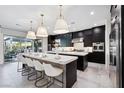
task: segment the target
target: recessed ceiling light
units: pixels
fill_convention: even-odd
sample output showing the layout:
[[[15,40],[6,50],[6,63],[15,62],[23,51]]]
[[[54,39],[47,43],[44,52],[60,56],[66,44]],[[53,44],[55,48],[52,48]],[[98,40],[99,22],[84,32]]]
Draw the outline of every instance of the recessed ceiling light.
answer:
[[[21,26],[23,25],[17,24],[15,25],[17,26]]]
[[[92,11],[91,10],[90,15],[94,15],[94,12]]]
[[[68,27],[71,27],[71,25],[68,25]]]
[[[94,24],[95,27],[97,24]]]

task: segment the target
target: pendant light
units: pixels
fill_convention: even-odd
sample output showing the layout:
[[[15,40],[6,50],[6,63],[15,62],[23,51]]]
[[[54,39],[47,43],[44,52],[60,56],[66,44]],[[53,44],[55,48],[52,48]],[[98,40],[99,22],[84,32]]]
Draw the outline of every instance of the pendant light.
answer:
[[[48,37],[47,29],[45,27],[43,23],[43,16],[45,15],[41,14],[42,20],[41,26],[39,27],[37,31],[36,36],[41,37]]]
[[[36,36],[34,31],[32,31],[32,21],[30,21],[31,25],[31,27],[30,31],[28,31],[26,38],[31,39],[36,39]]]
[[[59,17],[56,22],[55,27],[54,33],[59,34],[68,33],[69,31],[67,23],[64,19],[63,15],[62,14],[62,5],[60,5],[60,13]]]

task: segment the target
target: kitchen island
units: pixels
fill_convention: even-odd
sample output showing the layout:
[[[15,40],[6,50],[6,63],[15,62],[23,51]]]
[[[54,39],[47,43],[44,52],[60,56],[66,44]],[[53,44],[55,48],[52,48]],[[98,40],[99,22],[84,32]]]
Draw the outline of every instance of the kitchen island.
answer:
[[[22,55],[25,57],[30,58],[34,60],[34,59],[37,60],[42,63],[44,62],[45,63],[52,64],[52,65],[60,68],[63,69],[63,85],[65,88],[69,88],[73,86],[73,85],[77,80],[77,60],[78,58],[74,56],[71,56],[59,55],[59,59],[57,58],[58,56],[54,54],[50,54],[36,53],[23,53]]]
[[[59,53],[57,54],[64,55],[74,56],[78,57],[77,62],[77,69],[83,71],[87,68],[88,65],[87,56],[89,53],[87,52],[79,52],[75,51],[69,52],[63,52],[65,51],[61,52],[49,51],[46,53],[54,54]]]

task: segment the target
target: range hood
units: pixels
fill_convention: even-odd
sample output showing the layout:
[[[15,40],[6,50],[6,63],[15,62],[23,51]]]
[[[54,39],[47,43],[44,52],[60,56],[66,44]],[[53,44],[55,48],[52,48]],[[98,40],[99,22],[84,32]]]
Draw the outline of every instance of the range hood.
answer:
[[[83,38],[74,38],[76,39],[72,39],[72,43],[82,43],[83,42]]]

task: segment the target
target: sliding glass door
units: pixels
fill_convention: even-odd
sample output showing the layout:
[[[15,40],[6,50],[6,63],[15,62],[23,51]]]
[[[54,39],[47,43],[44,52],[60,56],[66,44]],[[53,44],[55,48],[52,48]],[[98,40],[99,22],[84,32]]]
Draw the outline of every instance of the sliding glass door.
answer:
[[[22,53],[26,51],[31,51],[33,48],[33,44],[32,40],[31,40],[24,38],[17,37],[13,36],[4,36],[4,58],[5,62],[16,62],[17,61],[16,56],[18,53]]]

